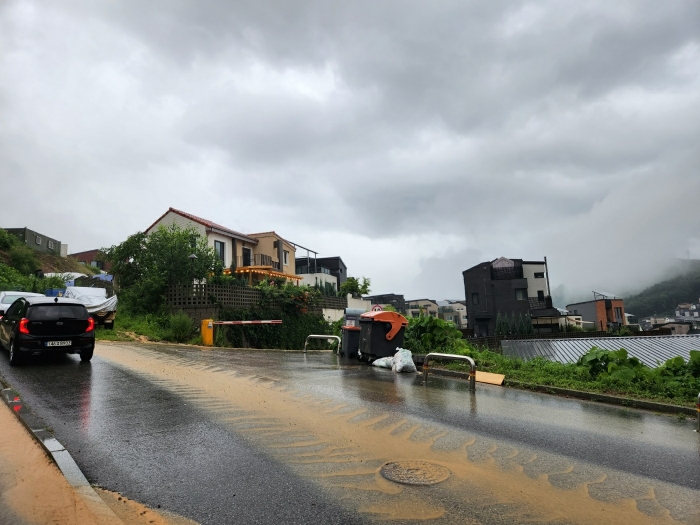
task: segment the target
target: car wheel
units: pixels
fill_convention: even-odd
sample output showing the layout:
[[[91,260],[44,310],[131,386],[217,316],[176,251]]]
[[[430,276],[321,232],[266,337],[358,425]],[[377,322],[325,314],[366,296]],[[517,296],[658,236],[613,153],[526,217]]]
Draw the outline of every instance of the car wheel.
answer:
[[[82,362],[88,362],[92,359],[94,351],[94,348],[92,348],[88,350],[84,350],[80,351],[80,358]]]
[[[18,352],[16,340],[12,340],[10,343],[9,356],[9,362],[11,366],[19,365],[20,361],[19,350]]]

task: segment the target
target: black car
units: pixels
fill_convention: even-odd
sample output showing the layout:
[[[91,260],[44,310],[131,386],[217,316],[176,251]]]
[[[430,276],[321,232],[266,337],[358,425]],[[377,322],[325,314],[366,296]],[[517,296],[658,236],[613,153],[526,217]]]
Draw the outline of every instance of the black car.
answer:
[[[71,299],[44,297],[20,297],[9,307],[0,321],[0,346],[9,350],[11,366],[18,364],[24,356],[48,353],[79,353],[82,361],[88,361],[92,358],[95,344],[94,321],[83,304]]]

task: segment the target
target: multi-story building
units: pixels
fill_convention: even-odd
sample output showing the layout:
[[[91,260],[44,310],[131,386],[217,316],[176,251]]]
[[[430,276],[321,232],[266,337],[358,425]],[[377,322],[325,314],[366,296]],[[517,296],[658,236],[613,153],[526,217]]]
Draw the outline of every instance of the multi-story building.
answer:
[[[414,300],[408,300],[405,302],[407,315],[413,317],[417,317],[422,314],[434,317],[438,316],[439,307],[437,301],[426,299],[418,299]]]
[[[684,303],[680,303],[676,308],[675,314],[677,319],[689,320],[690,319],[696,320],[700,319],[700,304]]]
[[[529,261],[502,257],[491,261],[483,262],[463,271],[468,322],[468,327],[473,329],[476,336],[487,336],[494,335],[496,330],[496,321],[499,314],[503,316],[527,316],[531,318],[535,331],[545,333],[559,330],[559,311],[553,307],[548,284],[548,270],[546,261]]]
[[[295,274],[303,276],[302,283],[312,285],[321,283],[332,282],[335,289],[339,290],[341,285],[347,280],[347,267],[339,256],[331,257],[324,257],[320,258],[307,256],[297,256],[296,263]]]
[[[612,294],[594,292],[594,300],[567,305],[567,310],[575,315],[580,315],[585,323],[592,323],[596,329],[604,331],[610,328],[612,329],[627,325],[627,320],[624,309],[624,300]]]
[[[66,257],[67,253],[67,245],[61,243],[60,241],[25,227],[26,228],[5,228],[5,231],[14,236],[24,244],[33,249],[40,252],[58,256]]]
[[[273,231],[250,234],[243,234],[203,218],[172,208],[171,208],[145,230],[145,234],[150,234],[161,226],[169,226],[174,224],[182,228],[192,228],[199,234],[207,239],[208,245],[214,249],[227,271],[246,277],[250,283],[268,277],[289,279],[297,282],[303,279],[294,273],[296,246]]]
[[[396,309],[396,311],[405,315],[406,313],[406,303],[403,295],[393,294],[386,294],[370,296],[364,297],[365,300],[371,301],[372,305],[377,305],[384,306],[389,305]]]
[[[446,300],[444,301],[438,301],[438,317],[446,321],[454,323],[457,328],[467,328],[468,323],[467,310],[465,301]]]

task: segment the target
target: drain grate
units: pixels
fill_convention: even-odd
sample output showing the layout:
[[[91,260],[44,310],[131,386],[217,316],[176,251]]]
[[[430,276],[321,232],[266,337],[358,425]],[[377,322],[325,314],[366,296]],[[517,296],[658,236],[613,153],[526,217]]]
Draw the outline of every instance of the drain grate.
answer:
[[[433,485],[444,481],[450,476],[450,471],[445,467],[424,461],[414,460],[407,460],[403,461],[387,462],[381,467],[380,474],[387,479],[399,483],[413,485]]]

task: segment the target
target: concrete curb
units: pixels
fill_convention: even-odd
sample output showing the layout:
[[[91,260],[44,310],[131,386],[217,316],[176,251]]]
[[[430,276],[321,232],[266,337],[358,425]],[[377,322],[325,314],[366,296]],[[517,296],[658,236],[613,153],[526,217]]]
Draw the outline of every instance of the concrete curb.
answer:
[[[100,497],[92,487],[70,454],[60,442],[54,437],[53,432],[40,417],[33,413],[22,401],[18,392],[8,386],[4,380],[0,377],[1,395],[2,399],[29,433],[41,446],[58,467],[66,479],[98,519],[104,517],[117,522],[122,522],[111,509]]]
[[[564,388],[526,383],[515,380],[504,380],[504,386],[560,396],[596,402],[629,408],[641,409],[656,412],[670,414],[683,414],[693,417],[697,417],[697,409],[693,408],[622,397],[605,394],[566,389]],[[469,374],[467,373],[431,367],[431,374],[460,379],[469,379]]]

